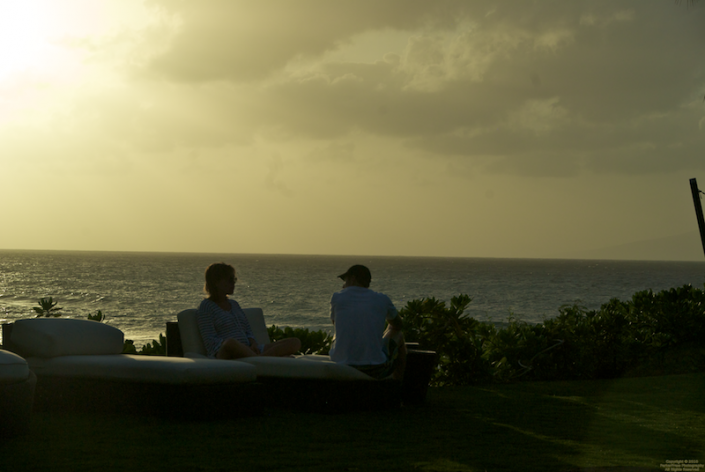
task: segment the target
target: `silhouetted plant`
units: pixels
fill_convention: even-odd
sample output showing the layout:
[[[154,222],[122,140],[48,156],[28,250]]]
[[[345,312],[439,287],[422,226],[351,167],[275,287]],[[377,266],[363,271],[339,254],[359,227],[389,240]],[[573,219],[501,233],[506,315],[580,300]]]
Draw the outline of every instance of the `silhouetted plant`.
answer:
[[[470,384],[491,377],[492,363],[483,356],[487,336],[494,334],[494,326],[490,324],[483,325],[476,320],[463,313],[472,300],[468,295],[463,294],[452,298],[449,308],[443,301],[432,298],[409,301],[399,312],[404,325],[405,338],[409,342],[418,342],[421,349],[435,350],[438,356],[438,364],[432,378],[432,384],[439,385]]]
[[[33,307],[33,310],[37,313],[36,317],[60,317],[62,314],[58,312],[63,308],[55,306],[59,303],[53,301],[53,297],[49,297],[47,298],[42,298],[38,301],[39,307]]]
[[[705,370],[705,292],[688,285],[655,293],[650,290],[635,293],[630,301],[611,300],[598,310],[589,310],[576,304],[560,307],[558,316],[534,325],[510,318],[506,326],[498,330],[492,323],[476,321],[463,313],[471,300],[467,295],[452,298],[450,307],[433,298],[410,301],[401,311],[406,340],[419,342],[422,349],[435,350],[440,357],[431,382],[436,385],[460,385],[494,381],[614,378],[625,375],[675,372],[680,373]]]
[[[99,309],[95,315],[91,315],[90,312],[87,316],[87,319],[90,320],[94,321],[101,322],[105,320],[105,315],[101,314],[103,313]]]
[[[166,356],[166,339],[163,333],[159,333],[159,340],[154,340],[145,344],[137,354],[143,355],[158,356]]]
[[[138,354],[137,351],[135,344],[134,346],[134,341],[127,338],[124,342],[122,354]]]

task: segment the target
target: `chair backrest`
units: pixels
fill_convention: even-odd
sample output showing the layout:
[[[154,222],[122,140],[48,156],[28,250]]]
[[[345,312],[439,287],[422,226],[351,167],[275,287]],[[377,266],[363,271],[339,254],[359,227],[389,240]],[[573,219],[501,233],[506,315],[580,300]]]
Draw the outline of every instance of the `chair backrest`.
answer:
[[[259,343],[267,344],[271,342],[267,329],[263,314],[263,310],[260,308],[244,308],[243,310],[248,320],[256,340]]]
[[[198,309],[188,309],[178,313],[177,318],[183,351],[185,357],[195,357],[206,356],[207,352],[199,331],[197,319],[198,313]]]
[[[199,357],[206,356],[207,352],[205,346],[201,337],[197,319],[198,313],[198,309],[188,309],[179,313],[177,317],[183,350],[185,357]],[[266,344],[271,342],[268,333],[261,308],[245,308],[243,310],[249,322],[257,342]]]

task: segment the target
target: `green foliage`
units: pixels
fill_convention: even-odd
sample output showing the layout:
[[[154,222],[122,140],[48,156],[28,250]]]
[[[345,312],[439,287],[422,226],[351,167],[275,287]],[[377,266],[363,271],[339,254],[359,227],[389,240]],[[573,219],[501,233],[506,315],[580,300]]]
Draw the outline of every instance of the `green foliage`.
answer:
[[[39,307],[33,307],[33,310],[37,313],[36,317],[60,317],[61,313],[58,312],[63,308],[55,306],[59,303],[53,301],[53,297],[48,298],[42,298],[38,301]]]
[[[124,342],[122,354],[138,354],[137,350],[134,344],[134,341],[127,338]]]
[[[460,385],[513,380],[541,380],[613,378],[622,376],[677,372],[681,373],[705,370],[705,292],[687,285],[655,293],[650,290],[638,292],[629,301],[611,300],[598,310],[589,310],[577,305],[560,307],[558,316],[537,324],[530,324],[510,318],[506,326],[498,330],[492,323],[480,322],[462,314],[472,300],[466,294],[453,298],[449,307],[434,298],[410,301],[401,311],[406,340],[419,342],[422,349],[436,350],[440,358],[432,379],[433,385]]]
[[[99,309],[98,311],[95,315],[91,315],[90,313],[87,315],[87,319],[90,320],[94,321],[101,322],[105,320],[105,317]]]
[[[166,340],[164,335],[160,332],[159,340],[153,340],[144,345],[138,352],[133,340],[127,339],[124,341],[123,354],[145,355],[154,356],[166,356]]]
[[[491,366],[483,357],[484,345],[483,333],[487,334],[495,328],[489,324],[483,324],[463,313],[472,300],[467,294],[452,298],[449,308],[445,302],[432,298],[409,301],[399,312],[404,325],[403,331],[407,342],[417,342],[422,349],[434,350],[438,355],[438,366],[433,378],[433,383],[437,385],[458,384],[468,384],[480,379],[485,379],[490,376]]]
[[[272,325],[268,330],[269,337],[272,342],[292,337],[298,338],[301,342],[301,353],[306,354],[313,354],[328,355],[334,337],[329,333],[323,330],[311,331],[305,328],[296,328],[286,327],[282,328]]]
[[[154,340],[145,344],[137,354],[143,355],[156,356],[166,356],[166,339],[163,333],[159,333],[159,340]]]

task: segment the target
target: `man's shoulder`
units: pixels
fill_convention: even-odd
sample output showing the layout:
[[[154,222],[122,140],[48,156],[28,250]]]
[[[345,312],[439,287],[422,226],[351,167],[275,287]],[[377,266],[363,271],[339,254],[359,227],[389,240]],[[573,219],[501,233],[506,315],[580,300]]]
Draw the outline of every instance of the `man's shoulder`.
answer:
[[[385,294],[381,292],[379,292],[373,291],[368,289],[369,293],[370,298],[371,297],[382,298],[380,299],[390,300],[390,298]]]
[[[332,296],[331,301],[335,301],[337,299],[343,299],[348,298],[358,300],[377,300],[390,301],[390,298],[384,293],[374,291],[368,288],[352,286],[334,293]]]

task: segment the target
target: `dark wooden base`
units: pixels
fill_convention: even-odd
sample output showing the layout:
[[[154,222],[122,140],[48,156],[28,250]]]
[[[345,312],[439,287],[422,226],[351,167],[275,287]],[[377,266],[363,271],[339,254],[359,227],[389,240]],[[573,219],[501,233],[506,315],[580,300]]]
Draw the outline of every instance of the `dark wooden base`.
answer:
[[[429,384],[433,371],[436,366],[438,357],[436,351],[429,351],[412,349],[408,349],[407,354],[407,359],[402,388],[402,399],[405,405],[419,405],[425,402]]]
[[[5,438],[26,433],[28,430],[31,417],[34,396],[37,379],[34,373],[30,372],[30,376],[26,381],[13,383],[0,383],[0,438]]]

